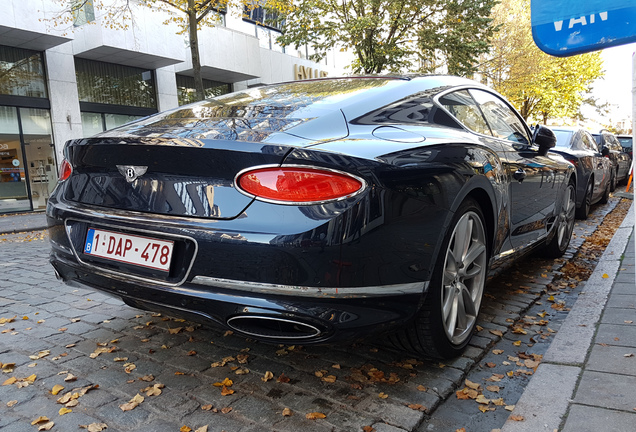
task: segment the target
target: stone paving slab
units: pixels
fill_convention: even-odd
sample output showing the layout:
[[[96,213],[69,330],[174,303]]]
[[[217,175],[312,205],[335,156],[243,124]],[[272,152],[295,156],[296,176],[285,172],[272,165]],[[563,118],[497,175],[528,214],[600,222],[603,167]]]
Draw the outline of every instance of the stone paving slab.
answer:
[[[568,418],[568,422],[562,430],[562,432],[588,432],[611,431],[629,431],[634,430],[634,414],[615,411],[601,408],[579,405],[574,404],[571,409]]]
[[[598,344],[592,348],[586,366],[587,370],[603,372],[615,372],[620,374],[636,376],[636,348],[633,347],[629,348],[617,346],[605,346]]]
[[[630,375],[621,375],[614,373],[609,373],[590,371],[585,370],[582,376],[574,399],[575,403],[624,411],[633,413],[633,408],[636,407],[636,376]]]

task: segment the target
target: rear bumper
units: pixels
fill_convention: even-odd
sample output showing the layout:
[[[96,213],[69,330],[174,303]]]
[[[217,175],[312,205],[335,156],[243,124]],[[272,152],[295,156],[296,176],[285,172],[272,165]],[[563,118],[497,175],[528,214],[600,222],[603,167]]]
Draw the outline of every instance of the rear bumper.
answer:
[[[423,284],[416,290],[414,285],[407,290],[395,287],[395,293],[390,293],[391,287],[376,287],[363,293],[353,293],[346,289],[339,293],[316,289],[315,294],[304,293],[300,295],[282,294],[267,294],[248,289],[242,290],[224,288],[228,285],[236,286],[237,281],[218,281],[217,286],[187,282],[178,286],[165,286],[119,280],[92,270],[88,272],[71,257],[54,249],[51,253],[51,262],[59,278],[70,285],[92,288],[119,298],[131,306],[147,310],[167,313],[206,324],[211,324],[268,342],[277,343],[322,343],[356,339],[370,333],[382,332],[405,324],[415,315],[422,299]],[[266,288],[260,285],[259,291]],[[384,291],[380,295],[378,289]]]
[[[368,333],[385,331],[404,324],[414,317],[423,299],[429,282],[408,280],[379,280],[354,286],[338,285],[341,258],[339,245],[316,244],[310,240],[299,246],[293,242],[287,248],[269,241],[260,243],[237,239],[236,232],[224,231],[219,224],[198,225],[172,218],[164,223],[145,215],[106,214],[95,208],[78,209],[52,200],[47,211],[52,251],[50,259],[60,279],[69,284],[92,288],[123,299],[129,305],[143,309],[168,313],[204,323],[210,323],[261,340],[274,343],[321,343],[356,339]],[[183,248],[181,263],[169,277],[161,279],[121,269],[107,262],[95,261],[81,253],[87,226],[116,227],[125,232],[148,232],[168,238],[183,239],[192,246]],[[328,280],[317,278],[333,270],[332,285],[328,285]],[[253,275],[262,276],[259,281],[240,277]],[[259,233],[259,237],[274,238],[279,236]],[[148,228],[161,224],[161,232]],[[308,280],[317,280],[313,286]]]

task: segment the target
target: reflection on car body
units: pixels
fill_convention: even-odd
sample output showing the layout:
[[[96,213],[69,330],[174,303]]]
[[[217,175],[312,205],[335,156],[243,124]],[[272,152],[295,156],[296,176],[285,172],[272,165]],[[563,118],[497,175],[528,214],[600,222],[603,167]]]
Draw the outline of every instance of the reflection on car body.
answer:
[[[561,157],[547,152],[556,143],[553,133],[541,126],[532,133],[518,114],[502,97],[475,81],[446,76],[415,77],[363,77],[311,80],[250,89],[167,111],[88,138],[67,142],[59,184],[46,207],[52,248],[51,261],[59,277],[70,284],[87,286],[113,294],[135,307],[168,312],[211,323],[272,343],[321,343],[355,339],[371,332],[387,333],[396,346],[427,356],[453,357],[465,348],[475,327],[486,279],[528,251],[540,248],[548,256],[561,256],[568,246],[574,220],[575,187],[578,181],[574,167]],[[123,241],[143,238],[144,250],[135,255],[140,262],[127,262],[104,253],[92,254],[88,233],[113,232]],[[173,245],[167,269],[145,266],[144,260],[166,259],[164,245]],[[148,167],[145,172],[129,182],[116,166]]]
[[[575,165],[578,179],[577,186],[576,215],[579,219],[586,219],[590,211],[590,206],[598,202],[607,203],[612,185],[611,183],[613,175],[611,162],[607,155],[609,155],[609,149],[600,149],[593,137],[584,129],[574,127],[554,126],[551,127],[557,138],[557,145],[552,151],[562,155]]]
[[[602,150],[605,148],[610,152],[606,155],[611,160],[612,168],[611,185],[610,190],[614,191],[618,182],[625,182],[628,177],[631,164],[631,157],[624,151],[615,135],[603,129],[601,132],[592,134],[595,140]]]

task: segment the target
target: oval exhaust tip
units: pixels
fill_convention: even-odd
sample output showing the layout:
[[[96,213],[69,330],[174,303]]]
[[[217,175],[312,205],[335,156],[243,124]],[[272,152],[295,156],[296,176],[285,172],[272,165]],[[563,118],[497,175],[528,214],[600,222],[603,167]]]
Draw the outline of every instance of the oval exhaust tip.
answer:
[[[314,338],[324,333],[321,329],[311,324],[297,320],[285,318],[267,316],[245,315],[232,317],[227,320],[227,324],[232,328],[245,334],[260,338],[281,339],[305,339]]]

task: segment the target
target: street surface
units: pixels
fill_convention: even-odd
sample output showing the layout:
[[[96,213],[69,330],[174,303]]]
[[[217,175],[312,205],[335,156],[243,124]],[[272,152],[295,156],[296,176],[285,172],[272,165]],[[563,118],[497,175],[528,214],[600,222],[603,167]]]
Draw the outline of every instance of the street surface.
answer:
[[[479,323],[480,330],[463,356],[449,362],[424,361],[386,347],[381,341],[367,341],[354,344],[312,347],[267,345],[185,321],[130,308],[119,300],[88,289],[70,287],[56,280],[48,260],[48,240],[44,231],[0,236],[0,362],[2,366],[0,393],[0,430],[21,432],[46,426],[55,431],[73,431],[91,425],[91,430],[126,431],[205,431],[256,431],[452,431],[465,427],[468,432],[489,431],[502,426],[515,404],[583,284],[562,281],[568,266],[594,262],[594,256],[576,257],[576,253],[609,212],[622,203],[614,196],[606,206],[595,206],[589,220],[576,222],[574,237],[565,259],[553,261],[532,255],[488,284]]]

